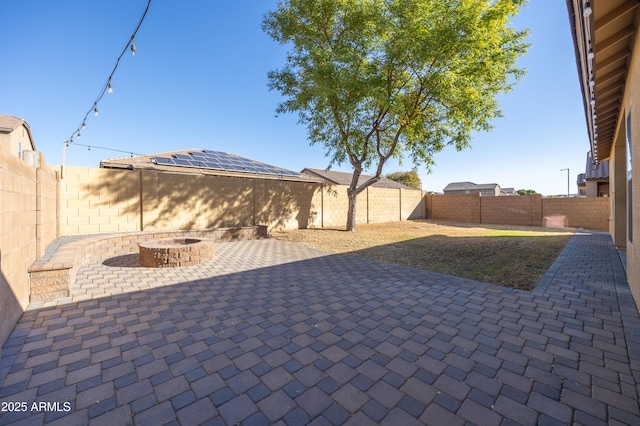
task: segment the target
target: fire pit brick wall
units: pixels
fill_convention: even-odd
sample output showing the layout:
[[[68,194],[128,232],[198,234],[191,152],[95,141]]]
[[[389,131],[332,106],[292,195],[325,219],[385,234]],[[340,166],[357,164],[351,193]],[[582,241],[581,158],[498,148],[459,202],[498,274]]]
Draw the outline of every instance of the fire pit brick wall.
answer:
[[[138,244],[140,245],[139,261],[140,265],[147,267],[162,268],[196,265],[213,259],[215,255],[215,241],[211,239],[180,238],[182,239],[174,239],[156,240]]]
[[[36,261],[29,269],[29,279],[31,288],[30,302],[50,301],[60,297],[68,296],[75,280],[76,270],[84,261],[98,260],[129,253],[138,252],[138,244],[142,242],[167,238],[211,238],[217,241],[228,241],[267,238],[267,226],[254,226],[252,227],[204,229],[196,230],[149,232],[137,232],[94,237],[70,243],[58,249],[54,255],[46,262]]]

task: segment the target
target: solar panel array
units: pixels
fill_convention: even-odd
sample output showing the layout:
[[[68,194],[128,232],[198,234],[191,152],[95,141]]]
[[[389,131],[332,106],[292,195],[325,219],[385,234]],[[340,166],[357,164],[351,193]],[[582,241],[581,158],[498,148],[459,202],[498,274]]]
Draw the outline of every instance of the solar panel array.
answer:
[[[186,154],[172,154],[166,157],[155,156],[151,159],[156,165],[163,165],[187,167],[225,171],[239,172],[285,176],[299,176],[299,173],[263,163],[246,158],[218,151],[203,150],[190,152]]]

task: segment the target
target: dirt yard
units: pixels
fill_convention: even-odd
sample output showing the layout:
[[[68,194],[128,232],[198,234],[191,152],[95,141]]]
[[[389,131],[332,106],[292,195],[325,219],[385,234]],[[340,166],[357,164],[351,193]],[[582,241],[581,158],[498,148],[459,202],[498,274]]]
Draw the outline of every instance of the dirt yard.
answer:
[[[567,229],[551,229],[528,227],[457,224],[418,220],[379,224],[359,224],[355,232],[333,229],[311,229],[273,232],[272,236],[277,239],[336,253],[346,253],[357,256],[495,284],[525,290],[532,290],[571,238],[575,230]]]

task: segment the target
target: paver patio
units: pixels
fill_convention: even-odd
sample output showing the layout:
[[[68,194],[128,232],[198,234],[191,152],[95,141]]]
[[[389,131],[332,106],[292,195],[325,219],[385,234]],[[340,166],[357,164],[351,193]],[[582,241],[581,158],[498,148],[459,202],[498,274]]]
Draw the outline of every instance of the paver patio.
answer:
[[[534,292],[529,293],[345,255],[335,255],[271,239],[217,244],[215,262],[176,269],[137,268],[134,254],[82,266],[72,297],[52,304],[31,305],[2,349],[0,364],[0,424],[120,425],[203,424],[347,424],[432,425],[640,424],[640,320],[627,285],[624,270],[608,234],[576,234]]]

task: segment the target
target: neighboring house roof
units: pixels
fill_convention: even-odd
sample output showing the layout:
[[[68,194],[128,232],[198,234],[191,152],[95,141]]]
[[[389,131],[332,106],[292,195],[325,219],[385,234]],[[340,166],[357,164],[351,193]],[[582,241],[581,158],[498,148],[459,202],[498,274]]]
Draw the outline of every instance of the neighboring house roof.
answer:
[[[158,164],[153,157],[170,158],[176,155],[188,156],[192,153],[201,153],[205,150],[199,149],[185,149],[165,152],[103,160],[99,163],[101,168],[113,168],[134,170],[135,169],[154,170],[179,173],[196,174],[202,174],[226,176],[258,177],[269,179],[275,179],[301,181],[315,181],[306,176],[302,176],[297,173],[289,170],[232,154],[220,153],[239,162],[248,163],[258,166],[261,165],[272,169],[284,171],[284,175],[269,174],[265,174],[248,171],[214,169],[206,167],[198,167],[175,165]]]
[[[587,152],[587,157],[585,171],[585,180],[596,180],[609,179],[609,160],[605,160],[598,163],[594,163],[591,156],[591,152]]]
[[[502,194],[509,195],[518,195],[515,189],[516,188],[501,188],[500,191]]]
[[[586,184],[586,174],[584,173],[579,173],[577,177],[577,185],[580,186],[585,186]]]
[[[443,191],[450,191],[473,190],[477,190],[488,189],[495,190],[496,187],[499,187],[499,185],[495,183],[487,184],[476,184],[472,182],[455,182],[447,184]]]
[[[8,134],[18,129],[23,126],[26,130],[29,138],[30,150],[36,150],[35,145],[31,131],[29,126],[26,121],[20,118],[16,117],[10,115],[0,114],[0,133]]]
[[[585,173],[578,174],[577,179],[577,186],[585,186],[587,181],[596,180],[605,181],[609,179],[609,160],[605,160],[599,163],[594,163],[591,154],[591,152],[587,152],[585,171]]]
[[[353,174],[348,172],[344,172],[327,170],[310,168],[305,168],[300,172],[321,179],[329,183],[337,185],[350,185]],[[382,176],[379,181],[372,185],[374,187],[378,187],[400,189],[413,189],[413,188]],[[369,179],[373,177],[373,175],[363,175],[359,176],[358,185],[361,185]]]

